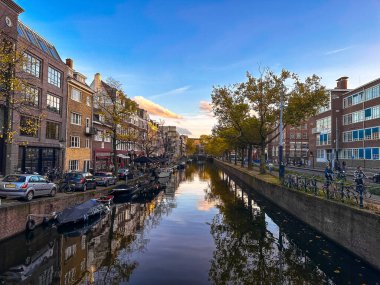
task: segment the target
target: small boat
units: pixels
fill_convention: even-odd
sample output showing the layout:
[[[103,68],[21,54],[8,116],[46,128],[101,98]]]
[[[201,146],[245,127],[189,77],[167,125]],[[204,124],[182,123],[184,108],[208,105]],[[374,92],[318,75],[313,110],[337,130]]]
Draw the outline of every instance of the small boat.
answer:
[[[139,185],[137,184],[120,184],[111,190],[110,194],[114,196],[121,196],[121,195],[125,196],[129,196],[131,197],[139,192]]]
[[[69,207],[65,209],[57,215],[56,219],[58,226],[74,224],[86,222],[90,219],[101,215],[110,209],[107,206],[99,202],[94,199],[92,199],[85,202]]]
[[[161,168],[157,170],[157,177],[160,178],[166,178],[170,177],[171,173],[170,169],[162,168]]]
[[[96,201],[109,205],[113,202],[114,196],[112,195],[106,195],[102,196],[96,199]]]
[[[186,167],[186,163],[185,162],[182,162],[178,165],[178,169],[185,169]]]

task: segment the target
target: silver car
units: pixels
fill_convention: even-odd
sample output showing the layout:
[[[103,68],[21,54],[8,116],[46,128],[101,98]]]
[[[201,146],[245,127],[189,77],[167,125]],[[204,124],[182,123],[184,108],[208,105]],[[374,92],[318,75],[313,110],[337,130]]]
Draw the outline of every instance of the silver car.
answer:
[[[40,175],[22,174],[7,175],[0,183],[0,197],[12,197],[23,198],[27,201],[31,201],[35,196],[41,196],[46,195],[55,196],[57,189],[57,185],[48,181],[44,177]]]

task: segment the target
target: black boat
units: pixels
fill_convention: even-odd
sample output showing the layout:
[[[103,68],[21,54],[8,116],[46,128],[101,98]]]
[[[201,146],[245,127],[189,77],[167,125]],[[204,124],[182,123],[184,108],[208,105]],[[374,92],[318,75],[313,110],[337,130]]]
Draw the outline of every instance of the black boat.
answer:
[[[139,185],[137,184],[119,184],[110,191],[110,194],[116,197],[117,196],[124,196],[131,197],[138,194],[139,192]]]
[[[110,209],[107,206],[99,202],[94,199],[92,199],[83,203],[72,206],[65,209],[57,215],[56,219],[58,226],[72,225],[80,223],[87,222],[88,220],[101,215]]]

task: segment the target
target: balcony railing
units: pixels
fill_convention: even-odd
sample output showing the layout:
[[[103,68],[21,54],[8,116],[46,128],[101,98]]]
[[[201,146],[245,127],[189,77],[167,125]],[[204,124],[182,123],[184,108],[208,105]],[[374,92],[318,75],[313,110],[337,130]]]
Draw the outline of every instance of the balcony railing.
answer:
[[[95,135],[96,133],[96,129],[93,127],[86,127],[85,130],[85,134],[88,135]]]

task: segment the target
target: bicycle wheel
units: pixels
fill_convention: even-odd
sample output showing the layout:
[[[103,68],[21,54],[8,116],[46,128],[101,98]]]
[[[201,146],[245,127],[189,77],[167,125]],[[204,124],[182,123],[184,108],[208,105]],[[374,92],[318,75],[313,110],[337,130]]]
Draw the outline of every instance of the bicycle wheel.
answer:
[[[359,194],[353,186],[346,186],[345,190],[346,196],[350,200],[356,203],[357,205],[359,201]]]
[[[363,197],[367,199],[371,198],[372,197],[372,193],[365,187],[363,193]]]

